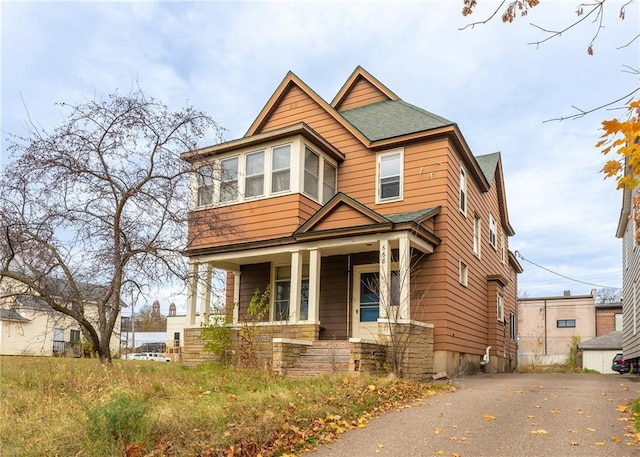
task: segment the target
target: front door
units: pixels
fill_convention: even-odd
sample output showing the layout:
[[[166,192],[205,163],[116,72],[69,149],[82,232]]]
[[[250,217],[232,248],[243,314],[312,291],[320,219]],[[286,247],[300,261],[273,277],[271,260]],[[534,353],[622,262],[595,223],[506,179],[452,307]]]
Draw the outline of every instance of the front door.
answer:
[[[377,340],[378,328],[377,322],[379,315],[380,308],[379,297],[379,270],[377,265],[354,266],[353,296],[352,321],[352,333],[353,337],[373,340]]]

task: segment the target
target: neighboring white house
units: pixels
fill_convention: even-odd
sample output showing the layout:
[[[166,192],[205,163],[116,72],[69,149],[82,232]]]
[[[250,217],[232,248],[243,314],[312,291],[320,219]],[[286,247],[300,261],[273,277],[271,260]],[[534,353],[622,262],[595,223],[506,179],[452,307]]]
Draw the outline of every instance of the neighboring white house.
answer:
[[[59,312],[53,311],[47,303],[35,296],[22,293],[13,296],[11,292],[19,285],[3,277],[0,297],[0,355],[20,355],[51,356],[55,355],[78,356],[82,355],[81,341],[82,337],[80,326],[75,320]],[[113,353],[118,351],[120,343],[120,319],[117,319],[111,339],[110,346]],[[95,305],[89,302],[85,304],[85,312],[89,319],[93,320],[97,318],[97,311],[91,312]],[[91,286],[92,290],[97,290],[100,286]]]
[[[617,237],[622,239],[623,295],[622,311],[623,315],[623,352],[625,360],[629,360],[637,370],[640,365],[640,254],[637,238],[637,216],[632,200],[638,190],[625,188],[623,192],[623,202],[616,234]]]

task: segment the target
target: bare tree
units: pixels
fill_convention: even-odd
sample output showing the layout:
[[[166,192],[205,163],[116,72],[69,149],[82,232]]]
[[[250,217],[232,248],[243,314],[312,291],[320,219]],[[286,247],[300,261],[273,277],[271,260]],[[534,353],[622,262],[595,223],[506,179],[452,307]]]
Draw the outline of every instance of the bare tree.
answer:
[[[125,300],[151,285],[187,277],[181,251],[187,245],[186,222],[188,211],[190,165],[179,159],[179,153],[196,149],[199,141],[213,132],[220,140],[220,129],[209,116],[191,107],[172,112],[165,105],[147,97],[138,89],[127,96],[111,95],[104,101],[91,101],[76,105],[60,104],[70,112],[61,125],[50,132],[32,123],[24,136],[12,135],[9,148],[13,158],[0,178],[0,277],[19,282],[28,293],[41,299],[53,309],[76,320],[101,362],[111,363],[110,339]],[[206,226],[213,231],[221,230],[220,222],[208,217]],[[98,294],[93,290],[87,291],[87,284],[100,285]],[[64,285],[52,291],[51,280]]]
[[[622,290],[617,288],[602,288],[598,289],[596,299],[598,304],[601,305],[617,304],[621,306],[622,302]]]

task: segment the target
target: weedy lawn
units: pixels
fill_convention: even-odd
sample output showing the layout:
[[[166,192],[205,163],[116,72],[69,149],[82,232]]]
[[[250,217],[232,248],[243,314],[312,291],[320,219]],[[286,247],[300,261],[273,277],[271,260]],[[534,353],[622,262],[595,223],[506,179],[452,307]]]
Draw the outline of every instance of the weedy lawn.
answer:
[[[34,357],[6,357],[0,357],[0,441],[1,454],[27,456],[187,456],[256,456],[293,455],[324,442],[332,441],[349,428],[364,427],[370,418],[387,410],[400,407],[414,400],[452,390],[452,386],[446,383],[422,384],[397,379],[362,376],[336,376],[307,380],[281,379],[265,371],[238,370],[211,365],[189,368],[177,363],[159,363],[144,361],[114,360],[112,367],[104,367],[95,360]]]

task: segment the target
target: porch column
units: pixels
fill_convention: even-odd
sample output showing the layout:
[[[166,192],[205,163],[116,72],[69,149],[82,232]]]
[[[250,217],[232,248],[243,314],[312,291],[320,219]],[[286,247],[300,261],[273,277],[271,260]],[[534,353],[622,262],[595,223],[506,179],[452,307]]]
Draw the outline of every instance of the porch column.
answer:
[[[380,240],[379,257],[379,318],[387,318],[390,304],[390,285],[391,277],[390,244],[388,240]]]
[[[212,267],[210,263],[205,264],[203,269],[204,277],[203,286],[200,292],[201,296],[201,302],[203,309],[201,310],[202,314],[202,322],[208,323],[210,313],[211,309],[211,297],[212,293],[211,289],[212,281]]]
[[[410,243],[409,238],[407,233],[403,233],[399,241],[399,296],[400,306],[399,319],[410,319],[410,298],[411,264]]]
[[[300,251],[295,251],[291,253],[291,275],[289,309],[289,321],[294,322],[300,319],[301,284],[302,280],[302,255]]]
[[[232,320],[233,324],[239,324],[239,313],[240,291],[240,283],[241,271],[233,271],[234,280],[233,297],[233,313]]]
[[[189,261],[189,276],[187,296],[186,325],[187,326],[195,326],[195,319],[198,294],[197,296],[198,286],[198,271],[199,265],[193,261]]]
[[[309,286],[308,309],[308,320],[315,323],[320,323],[319,314],[320,276],[321,264],[321,260],[320,251],[317,249],[310,250],[309,275]]]

